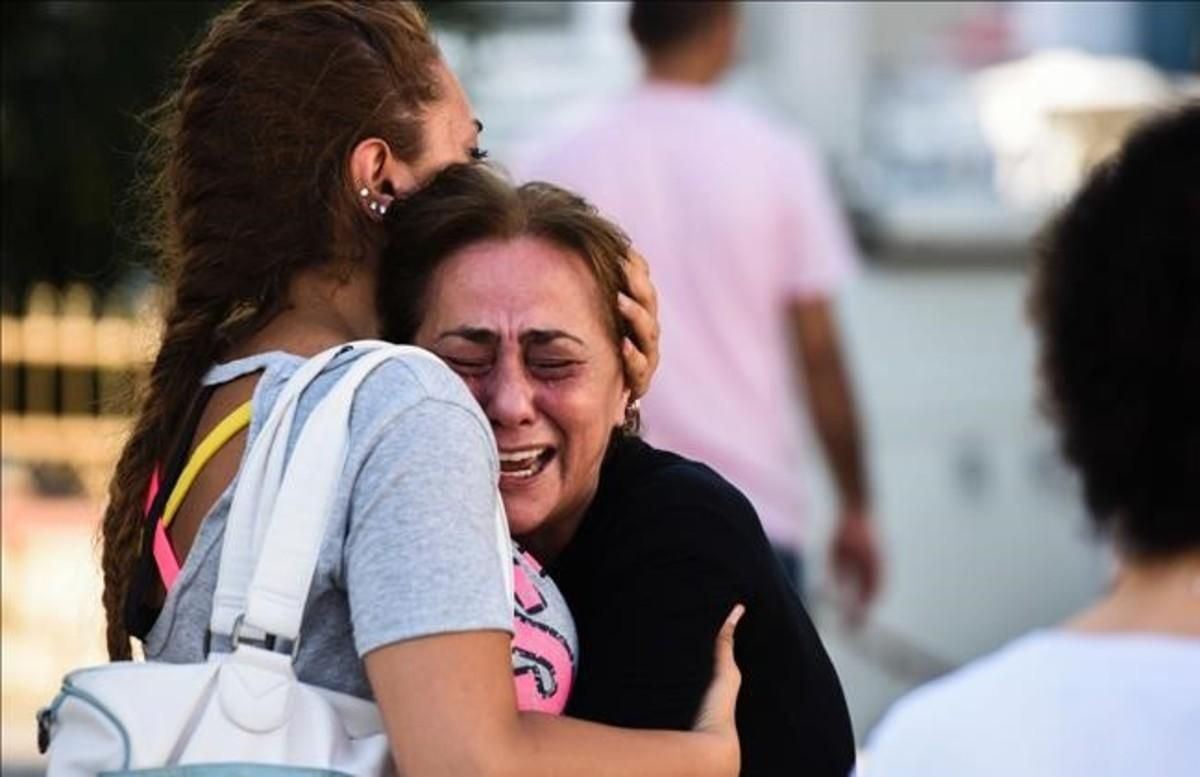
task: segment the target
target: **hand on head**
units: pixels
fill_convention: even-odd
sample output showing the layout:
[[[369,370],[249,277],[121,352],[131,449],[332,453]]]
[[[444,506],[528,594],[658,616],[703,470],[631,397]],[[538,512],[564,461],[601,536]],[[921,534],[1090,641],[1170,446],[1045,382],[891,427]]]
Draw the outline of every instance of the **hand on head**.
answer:
[[[661,332],[658,320],[658,303],[656,290],[650,278],[649,265],[641,254],[630,249],[625,267],[625,274],[631,294],[618,293],[618,303],[621,313],[630,329],[630,334],[622,341],[622,354],[628,386],[634,399],[644,396],[649,390],[651,378],[656,370],[660,359],[659,345]]]

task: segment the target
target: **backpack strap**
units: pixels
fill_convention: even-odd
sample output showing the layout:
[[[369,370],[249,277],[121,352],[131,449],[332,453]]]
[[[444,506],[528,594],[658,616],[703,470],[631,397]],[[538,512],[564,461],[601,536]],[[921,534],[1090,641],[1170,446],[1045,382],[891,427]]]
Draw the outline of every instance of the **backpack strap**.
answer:
[[[379,366],[406,349],[402,346],[384,346],[359,357],[311,413],[305,422],[294,447],[274,503],[266,515],[267,525],[261,551],[247,592],[243,631],[295,642],[299,636],[301,621],[338,485],[341,481],[348,444],[349,420],[354,398],[359,386]]]
[[[305,361],[292,375],[280,390],[269,413],[244,454],[241,470],[235,487],[223,536],[217,582],[214,593],[209,630],[211,634],[232,636],[237,623],[244,613],[246,592],[260,552],[270,513],[282,479],[292,425],[301,394],[325,369],[334,358],[358,344],[333,347]]]

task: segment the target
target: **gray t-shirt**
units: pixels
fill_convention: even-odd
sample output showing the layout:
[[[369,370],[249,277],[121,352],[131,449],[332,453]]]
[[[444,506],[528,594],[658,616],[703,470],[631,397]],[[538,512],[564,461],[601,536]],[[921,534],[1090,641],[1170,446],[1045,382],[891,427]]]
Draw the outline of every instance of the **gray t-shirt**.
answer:
[[[295,666],[300,680],[365,698],[371,697],[360,656],[389,643],[430,634],[491,629],[513,632],[513,605],[504,585],[505,567],[513,563],[510,549],[497,541],[501,513],[497,510],[498,457],[490,426],[464,384],[453,372],[433,360],[399,359],[383,363],[359,387],[352,410],[345,471],[334,498],[333,510],[307,602]],[[236,478],[207,515],[159,617],[145,641],[146,657],[153,660],[192,662],[203,661],[222,540]],[[205,379],[212,385],[261,369],[253,400],[249,440],[253,440],[283,385],[304,359],[276,352],[216,366]],[[359,349],[340,354],[300,397],[288,453],[307,415],[363,351]],[[213,635],[211,650],[229,650],[229,638]],[[574,640],[565,606],[558,608]]]

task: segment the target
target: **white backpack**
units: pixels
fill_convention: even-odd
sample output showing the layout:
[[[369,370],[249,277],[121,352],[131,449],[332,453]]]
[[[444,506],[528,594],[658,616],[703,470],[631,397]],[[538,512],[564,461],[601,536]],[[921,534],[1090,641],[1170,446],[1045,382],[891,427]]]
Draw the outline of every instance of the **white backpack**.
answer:
[[[286,384],[244,458],[225,530],[210,627],[213,634],[231,635],[234,650],[195,664],[119,662],[75,671],[65,676],[61,692],[39,716],[39,739],[49,742],[48,777],[124,773],[186,775],[323,774],[380,775],[394,772],[382,723],[375,703],[298,681],[292,665],[299,639],[301,621],[331,506],[344,466],[349,416],[356,388],[371,371],[390,358],[437,359],[424,350],[363,340],[350,345],[371,350],[358,358],[311,412],[289,458],[285,452],[300,394],[346,346],[329,349],[306,362]]]

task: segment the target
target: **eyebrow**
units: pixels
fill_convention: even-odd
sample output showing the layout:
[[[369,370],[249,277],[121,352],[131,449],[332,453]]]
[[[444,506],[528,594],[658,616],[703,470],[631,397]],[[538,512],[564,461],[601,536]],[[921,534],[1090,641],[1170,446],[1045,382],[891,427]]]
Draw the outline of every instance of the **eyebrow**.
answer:
[[[437,336],[436,343],[452,337],[463,339],[476,344],[493,346],[499,342],[499,336],[495,331],[478,327],[461,327],[443,332]],[[518,338],[522,345],[544,345],[559,339],[567,339],[585,347],[584,341],[577,337],[564,331],[555,329],[535,329],[523,332]]]
[[[463,339],[476,344],[485,345],[494,345],[498,342],[499,338],[498,334],[491,330],[481,328],[469,327],[460,327],[455,329],[445,331],[439,334],[435,342],[439,343],[446,339],[453,338]]]

